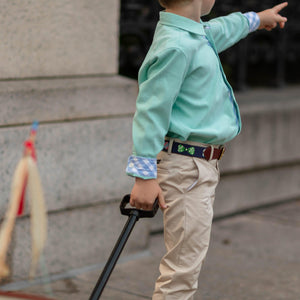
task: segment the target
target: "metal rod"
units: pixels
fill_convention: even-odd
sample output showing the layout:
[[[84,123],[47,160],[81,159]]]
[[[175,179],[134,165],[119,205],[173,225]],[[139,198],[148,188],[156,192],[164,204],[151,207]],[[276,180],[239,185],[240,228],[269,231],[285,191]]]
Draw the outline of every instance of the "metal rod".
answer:
[[[139,216],[138,212],[133,211],[133,212],[129,217],[117,242],[106,264],[90,297],[89,300],[98,300],[100,297],[109,278],[123,249],[126,243],[135,224],[138,220]]]

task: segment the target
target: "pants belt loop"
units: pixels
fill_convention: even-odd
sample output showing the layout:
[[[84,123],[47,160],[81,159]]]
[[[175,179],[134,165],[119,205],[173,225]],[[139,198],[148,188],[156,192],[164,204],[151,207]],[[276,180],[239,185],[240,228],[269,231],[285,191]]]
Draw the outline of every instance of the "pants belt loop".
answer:
[[[210,154],[209,161],[212,160],[214,153],[214,148],[211,144],[210,146],[211,149]]]
[[[173,138],[169,138],[169,144],[167,153],[170,155],[172,152],[172,148],[174,140]]]

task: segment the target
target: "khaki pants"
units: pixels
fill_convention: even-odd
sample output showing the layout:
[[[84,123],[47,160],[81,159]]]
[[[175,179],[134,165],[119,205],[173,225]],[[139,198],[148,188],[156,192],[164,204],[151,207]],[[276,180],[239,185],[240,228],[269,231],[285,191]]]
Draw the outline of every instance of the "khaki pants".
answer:
[[[203,261],[207,252],[209,244],[213,212],[213,205],[216,187],[219,181],[219,173],[217,160],[205,161],[207,160],[162,152],[158,156],[158,181],[163,191],[166,202],[169,207],[164,213],[164,239],[167,252],[162,259],[160,265],[160,275],[156,282],[153,300],[191,300],[198,287],[198,279]]]

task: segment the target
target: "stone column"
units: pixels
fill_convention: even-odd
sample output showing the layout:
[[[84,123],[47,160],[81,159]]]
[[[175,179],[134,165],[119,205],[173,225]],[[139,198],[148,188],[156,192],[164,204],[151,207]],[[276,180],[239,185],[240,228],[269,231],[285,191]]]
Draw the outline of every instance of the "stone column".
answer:
[[[63,272],[67,270],[105,261],[126,220],[120,216],[118,208],[119,201],[124,194],[130,192],[132,181],[125,173],[127,158],[131,151],[131,121],[135,106],[137,87],[135,82],[118,76],[118,52],[119,0],[11,0],[0,2],[0,138],[1,151],[0,162],[1,183],[0,188],[0,218],[1,222],[7,208],[13,171],[22,155],[23,142],[28,136],[32,121],[36,120],[40,122],[37,135],[37,149],[38,163],[49,214],[49,235],[45,256],[50,273]],[[11,280],[26,278],[29,270],[30,256],[30,241],[29,198],[26,203],[25,215],[17,220],[10,252],[10,260],[12,271]],[[140,236],[131,239],[126,251],[136,251],[145,247],[147,238],[147,226],[145,222],[135,234]]]

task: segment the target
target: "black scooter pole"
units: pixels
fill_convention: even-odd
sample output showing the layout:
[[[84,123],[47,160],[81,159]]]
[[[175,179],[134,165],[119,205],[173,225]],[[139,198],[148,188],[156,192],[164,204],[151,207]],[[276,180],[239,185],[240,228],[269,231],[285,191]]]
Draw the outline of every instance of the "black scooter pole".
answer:
[[[129,217],[109,258],[101,274],[91,295],[89,300],[98,300],[100,297],[112,272],[123,249],[129,237],[136,222],[141,218],[149,218],[153,217],[156,213],[158,209],[158,200],[156,199],[152,210],[148,211],[140,210],[132,208],[126,208],[126,204],[128,204],[130,199],[130,195],[126,195],[121,202],[120,207],[121,214],[126,215]]]

